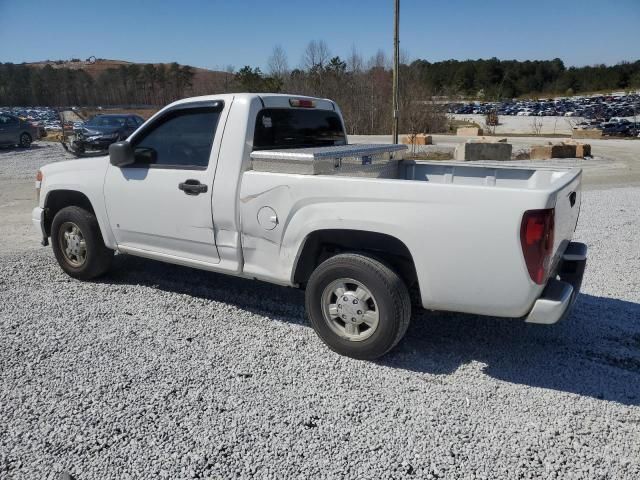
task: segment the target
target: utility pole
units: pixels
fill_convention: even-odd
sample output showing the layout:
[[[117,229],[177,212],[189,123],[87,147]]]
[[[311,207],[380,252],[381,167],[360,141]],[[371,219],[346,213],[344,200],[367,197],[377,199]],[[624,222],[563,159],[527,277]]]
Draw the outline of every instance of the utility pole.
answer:
[[[399,0],[395,0],[394,25],[394,55],[393,78],[393,96],[392,100],[393,108],[392,141],[394,144],[398,144],[398,132],[399,120],[398,116],[399,102],[399,96],[398,92],[399,86],[399,27]]]

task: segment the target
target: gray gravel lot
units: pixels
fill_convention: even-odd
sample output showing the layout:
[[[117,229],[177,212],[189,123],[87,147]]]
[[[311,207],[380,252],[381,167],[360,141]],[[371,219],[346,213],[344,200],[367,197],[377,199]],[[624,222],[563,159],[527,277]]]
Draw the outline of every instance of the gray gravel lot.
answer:
[[[60,154],[56,145],[30,151],[0,151],[0,479],[56,478],[66,470],[78,479],[227,478],[529,478],[640,479],[640,187],[585,191],[576,238],[589,244],[590,258],[582,293],[572,317],[555,326],[524,325],[520,322],[455,314],[417,313],[403,343],[380,362],[362,362],[340,357],[323,346],[304,319],[302,292],[118,254],[113,272],[98,282],[82,283],[63,275],[49,248],[38,247],[38,237],[29,227],[33,170]]]

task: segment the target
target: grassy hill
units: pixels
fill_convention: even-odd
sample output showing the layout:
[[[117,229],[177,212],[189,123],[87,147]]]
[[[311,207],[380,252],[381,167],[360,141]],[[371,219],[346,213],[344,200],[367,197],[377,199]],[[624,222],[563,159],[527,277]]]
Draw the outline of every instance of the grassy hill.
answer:
[[[72,60],[58,60],[54,61],[50,60],[35,62],[26,62],[24,65],[35,68],[43,68],[48,65],[55,69],[60,69],[83,70],[95,79],[108,70],[135,65],[142,67],[148,64],[112,59],[99,59],[92,61],[74,59]],[[222,71],[218,71],[195,67],[190,67],[194,73],[193,82],[194,89],[198,90],[200,86],[214,84],[224,81],[230,74]],[[171,63],[152,63],[157,67],[163,65],[168,69]]]

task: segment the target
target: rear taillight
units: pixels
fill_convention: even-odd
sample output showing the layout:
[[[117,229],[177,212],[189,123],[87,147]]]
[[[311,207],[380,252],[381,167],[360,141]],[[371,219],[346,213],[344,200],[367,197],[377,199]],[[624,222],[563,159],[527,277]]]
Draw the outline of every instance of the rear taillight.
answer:
[[[554,239],[554,209],[545,209],[543,210],[529,210],[524,213],[521,226],[520,239],[524,257],[530,277],[536,284],[542,284],[545,282],[551,258]]]

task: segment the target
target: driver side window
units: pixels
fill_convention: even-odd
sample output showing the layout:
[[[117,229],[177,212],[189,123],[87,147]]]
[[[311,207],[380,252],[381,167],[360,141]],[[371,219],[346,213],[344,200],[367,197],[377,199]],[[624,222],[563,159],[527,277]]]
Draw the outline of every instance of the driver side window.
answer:
[[[135,166],[148,166],[154,168],[168,168],[205,169],[208,165],[213,141],[221,110],[207,107],[184,109],[170,112],[151,125],[149,129],[133,141],[133,146],[136,160]]]

